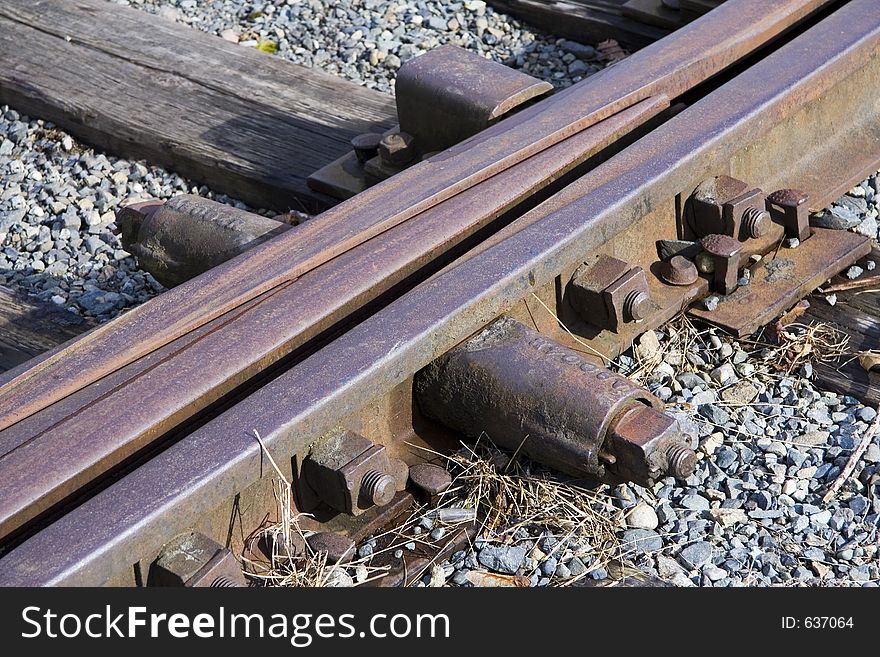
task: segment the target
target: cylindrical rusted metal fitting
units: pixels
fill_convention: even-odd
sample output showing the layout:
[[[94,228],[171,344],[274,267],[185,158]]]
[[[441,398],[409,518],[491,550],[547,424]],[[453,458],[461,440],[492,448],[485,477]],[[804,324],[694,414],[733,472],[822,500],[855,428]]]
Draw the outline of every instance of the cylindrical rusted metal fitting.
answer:
[[[165,286],[172,287],[198,275],[291,228],[288,224],[194,195],[179,195],[161,204],[157,202],[128,206],[117,211],[117,222],[121,228],[123,244],[126,250],[138,257],[139,264]]]
[[[428,416],[474,439],[484,433],[497,445],[526,454],[536,460],[575,476],[605,476],[607,465],[598,459],[612,421],[626,410],[634,406],[643,408],[665,420],[653,424],[666,432],[673,421],[658,410],[663,406],[656,397],[624,377],[586,360],[577,353],[508,318],[502,318],[419,373],[416,378],[416,394],[420,408]]]

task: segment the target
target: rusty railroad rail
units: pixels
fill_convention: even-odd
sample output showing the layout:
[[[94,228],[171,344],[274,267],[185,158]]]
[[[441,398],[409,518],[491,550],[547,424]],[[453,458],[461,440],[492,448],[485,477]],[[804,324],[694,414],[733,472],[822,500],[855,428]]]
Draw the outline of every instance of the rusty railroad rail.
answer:
[[[646,482],[664,474],[685,475],[694,466],[690,443],[652,395],[602,367],[636,338],[712,292],[721,298],[715,311],[690,310],[696,317],[740,336],[749,333],[870,250],[870,241],[857,235],[809,227],[809,211],[822,208],[880,164],[880,110],[874,92],[880,79],[880,21],[869,0],[729,0],[704,17],[564,92],[540,100],[546,90],[520,74],[497,77],[478,67],[476,82],[467,78],[471,63],[454,49],[432,54],[442,71],[459,70],[476,100],[461,105],[450,78],[431,75],[428,56],[401,74],[412,90],[398,98],[399,122],[413,134],[360,143],[360,150],[315,177],[316,186],[368,188],[313,219],[281,230],[189,198],[126,210],[119,217],[135,237],[146,229],[160,247],[163,227],[193,219],[235,226],[252,221],[248,249],[131,312],[0,377],[0,585],[148,583],[166,545],[191,530],[236,548],[272,507],[272,473],[254,431],[296,485],[300,510],[328,506],[342,513],[330,525],[356,536],[407,502],[405,465],[420,461],[410,444],[447,445],[454,436],[492,429],[513,449],[529,434],[526,453],[575,475]],[[433,98],[451,114],[471,117],[466,130],[435,134],[418,120]],[[789,277],[763,276],[768,258],[753,264],[750,256],[770,253],[791,262]],[[698,253],[660,254],[658,240],[695,242]],[[751,267],[752,285],[738,286],[744,266]],[[535,385],[522,371],[557,385]]]

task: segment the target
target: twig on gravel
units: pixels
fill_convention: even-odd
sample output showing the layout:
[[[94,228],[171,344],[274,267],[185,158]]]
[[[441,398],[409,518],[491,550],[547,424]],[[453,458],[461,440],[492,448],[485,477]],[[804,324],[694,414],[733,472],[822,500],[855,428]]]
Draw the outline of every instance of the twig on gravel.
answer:
[[[825,494],[822,499],[823,503],[827,503],[832,499],[839,489],[850,476],[855,468],[857,463],[867,448],[876,432],[880,426],[880,412],[878,412],[871,424],[865,432],[859,445],[851,454],[847,463],[830,488]],[[880,411],[880,407],[876,410]]]

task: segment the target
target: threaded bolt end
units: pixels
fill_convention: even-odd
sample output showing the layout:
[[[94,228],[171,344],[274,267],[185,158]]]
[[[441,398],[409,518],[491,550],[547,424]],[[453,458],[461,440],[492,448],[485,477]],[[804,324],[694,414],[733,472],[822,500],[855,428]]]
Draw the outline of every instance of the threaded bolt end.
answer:
[[[361,494],[373,504],[377,506],[383,506],[389,503],[393,498],[396,491],[396,483],[393,477],[386,473],[376,470],[371,470],[364,475],[361,486]]]
[[[213,588],[228,588],[241,587],[241,584],[226,576],[219,576],[211,582],[210,587]]]
[[[696,455],[694,451],[685,445],[679,444],[674,444],[668,449],[666,454],[667,462],[667,474],[678,479],[684,479],[690,476],[695,471],[696,465]]]
[[[650,301],[649,296],[643,291],[633,290],[625,297],[623,306],[624,314],[632,320],[637,321],[644,319],[648,313],[648,308]]]
[[[757,238],[766,234],[771,220],[769,212],[755,207],[748,207],[743,214],[743,224],[749,236],[753,238]]]

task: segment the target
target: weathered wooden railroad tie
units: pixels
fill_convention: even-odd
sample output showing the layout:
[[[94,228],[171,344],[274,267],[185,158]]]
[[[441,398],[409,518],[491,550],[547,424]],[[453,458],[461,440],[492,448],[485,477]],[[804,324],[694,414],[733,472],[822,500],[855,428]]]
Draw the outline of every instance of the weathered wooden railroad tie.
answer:
[[[172,290],[0,377],[0,584],[203,584],[241,580],[232,554],[274,508],[272,457],[295,487],[297,509],[315,514],[313,528],[364,537],[430,491],[417,445],[445,450],[463,435],[481,435],[580,478],[649,483],[662,476],[687,476],[694,466],[694,437],[681,430],[653,395],[604,367],[644,332],[683,312],[740,337],[751,333],[872,249],[868,238],[810,226],[809,218],[880,165],[880,114],[875,91],[880,80],[880,19],[869,0],[728,0],[710,13],[565,91],[550,95],[549,85],[450,47],[439,48],[403,66],[397,82],[397,124],[355,135],[352,149],[307,176],[312,191],[346,200],[306,221],[275,221],[194,197],[135,205],[118,213],[127,245]],[[183,549],[203,555],[196,567],[184,567],[175,556]],[[717,303],[711,311],[690,304],[712,295]]]

